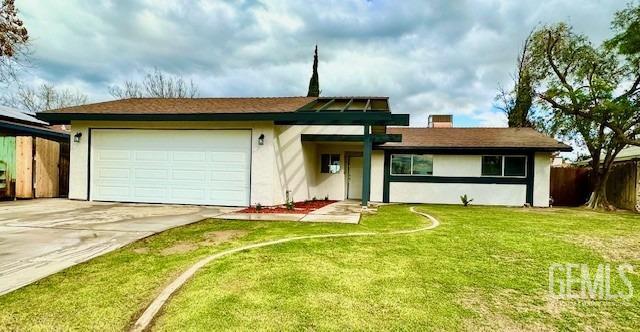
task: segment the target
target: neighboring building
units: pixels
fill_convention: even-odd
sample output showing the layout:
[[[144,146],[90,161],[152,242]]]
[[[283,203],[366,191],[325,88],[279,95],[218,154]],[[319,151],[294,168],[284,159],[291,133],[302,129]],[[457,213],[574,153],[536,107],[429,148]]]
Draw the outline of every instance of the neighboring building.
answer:
[[[496,128],[405,128],[392,126],[409,126],[409,114],[391,114],[387,97],[282,97],[268,98],[129,99],[72,107],[40,113],[39,118],[55,124],[72,124],[70,198],[83,200],[247,206],[256,204],[273,205],[284,203],[287,193],[296,201],[327,197],[331,199],[361,199],[364,206],[371,202],[417,202],[458,204],[460,195],[467,194],[478,204],[548,206],[550,157],[554,151],[568,151],[572,148],[531,129]]]
[[[427,127],[432,128],[449,128],[453,127],[453,116],[451,115],[429,115],[428,118],[428,123]]]
[[[58,197],[61,193],[66,196],[67,178],[63,176],[61,181],[60,173],[69,157],[69,134],[63,131],[52,128],[46,122],[36,119],[33,115],[8,107],[0,106],[0,198]],[[36,179],[40,179],[40,185],[36,188]]]

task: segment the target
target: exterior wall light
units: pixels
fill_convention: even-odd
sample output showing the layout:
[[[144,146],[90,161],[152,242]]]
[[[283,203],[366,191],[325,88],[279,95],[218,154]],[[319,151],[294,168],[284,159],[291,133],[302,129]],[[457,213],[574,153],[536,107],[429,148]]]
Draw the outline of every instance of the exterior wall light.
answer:
[[[260,134],[260,136],[258,138],[258,144],[260,145],[264,145],[264,142],[265,138],[264,134]]]
[[[80,142],[82,135],[83,134],[79,132],[74,135],[74,139],[73,139],[76,143]]]

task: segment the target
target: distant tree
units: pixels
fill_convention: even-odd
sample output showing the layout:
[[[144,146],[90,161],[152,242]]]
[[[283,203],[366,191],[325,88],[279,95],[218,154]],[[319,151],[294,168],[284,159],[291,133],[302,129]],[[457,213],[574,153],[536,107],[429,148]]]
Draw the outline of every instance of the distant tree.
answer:
[[[49,84],[43,84],[37,87],[28,87],[20,86],[15,93],[8,96],[3,97],[1,102],[12,107],[34,113],[47,110],[56,109],[84,104],[87,102],[87,96],[81,92],[68,89],[59,89]]]
[[[119,99],[151,97],[162,98],[193,98],[197,97],[199,93],[197,87],[192,80],[187,82],[180,76],[170,75],[161,71],[157,67],[151,72],[147,72],[141,82],[125,80],[122,85],[109,87],[109,93],[114,97]]]
[[[542,101],[541,105],[551,111],[552,128],[561,136],[580,139],[590,154],[594,187],[587,205],[592,208],[613,209],[607,200],[606,185],[612,163],[619,152],[628,144],[640,145],[637,138],[640,133],[640,88],[640,68],[637,62],[630,61],[631,57],[626,58],[609,47],[594,47],[586,36],[574,32],[570,26],[562,23],[555,25],[542,27],[533,34],[531,46],[532,58],[532,69],[540,87],[537,97]],[[614,21],[613,26],[628,23]]]
[[[517,68],[513,77],[514,85],[512,89],[508,91],[500,87],[496,98],[500,103],[499,108],[504,111],[507,116],[509,127],[530,127],[534,126],[534,121],[532,121],[530,112],[532,107],[535,94],[531,69],[531,52],[530,47],[532,31],[525,40],[517,60]]]
[[[16,68],[19,64],[18,60],[20,55],[24,54],[29,37],[26,29],[22,20],[18,18],[18,11],[14,4],[14,0],[2,0],[0,7],[0,83],[6,83],[12,79],[15,79]]]
[[[313,71],[309,84],[308,92],[307,96],[310,97],[319,97],[320,93],[319,81],[318,72],[318,48],[316,44],[315,48],[313,64]]]

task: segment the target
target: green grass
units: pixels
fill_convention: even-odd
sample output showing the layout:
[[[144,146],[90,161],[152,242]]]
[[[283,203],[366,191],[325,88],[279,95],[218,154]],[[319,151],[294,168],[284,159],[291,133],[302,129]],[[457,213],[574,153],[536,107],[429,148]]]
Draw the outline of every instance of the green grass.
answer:
[[[396,329],[400,330],[523,329],[573,330],[596,329],[639,330],[640,323],[640,216],[626,213],[607,214],[576,209],[529,209],[446,206],[420,206],[419,210],[435,215],[443,223],[438,229],[421,233],[355,238],[316,239],[285,243],[228,256],[205,267],[173,297],[155,322],[154,329],[167,331],[232,329],[293,330]],[[206,221],[159,234],[117,251],[71,268],[0,298],[0,329],[18,330],[125,330],[165,284],[194,262],[212,253],[244,244],[291,236],[332,232],[381,231],[416,228],[424,224],[424,219],[409,212],[407,205],[381,207],[377,214],[364,217],[362,225],[310,224],[279,222]],[[636,271],[630,278],[636,291],[630,301],[600,301],[554,300],[548,296],[548,270],[551,263],[585,263],[594,268],[601,263],[632,263]],[[223,230],[242,230],[247,235],[219,244],[205,243],[207,233]]]

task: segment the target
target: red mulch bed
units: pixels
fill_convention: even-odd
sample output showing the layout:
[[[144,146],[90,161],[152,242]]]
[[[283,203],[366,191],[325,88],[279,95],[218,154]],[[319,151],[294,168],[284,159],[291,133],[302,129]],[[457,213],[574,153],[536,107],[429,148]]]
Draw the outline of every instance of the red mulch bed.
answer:
[[[333,203],[338,202],[334,200],[312,200],[314,201],[296,202],[294,204],[294,209],[291,210],[287,209],[285,205],[274,206],[268,207],[263,207],[259,210],[252,206],[239,211],[239,213],[276,213],[299,214],[307,214],[311,212]]]

